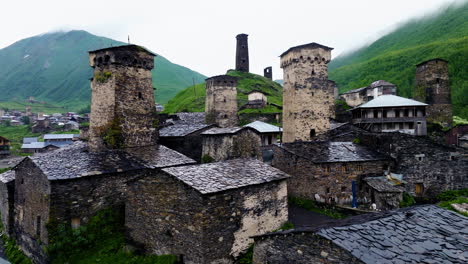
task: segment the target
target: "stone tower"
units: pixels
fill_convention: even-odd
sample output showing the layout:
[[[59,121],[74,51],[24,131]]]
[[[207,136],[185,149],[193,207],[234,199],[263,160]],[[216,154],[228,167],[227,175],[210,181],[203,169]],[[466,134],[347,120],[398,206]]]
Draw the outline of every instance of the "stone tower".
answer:
[[[427,111],[427,122],[438,122],[448,127],[452,122],[452,112],[451,95],[448,72],[448,62],[442,59],[436,58],[421,63],[416,66],[416,83],[413,95],[414,99],[428,104]]]
[[[272,80],[272,68],[270,65],[268,68],[267,66],[264,70],[264,77],[269,79]]]
[[[315,43],[312,43],[290,48],[280,56],[280,65],[284,72],[283,81],[283,142],[308,141],[317,134],[327,131],[330,126],[329,118],[333,116],[334,94],[334,90],[335,86],[333,82],[328,80],[328,64],[331,59],[331,52],[332,48]]]
[[[205,107],[206,117],[206,122],[209,124],[215,123],[221,127],[232,127],[238,125],[237,106],[237,79],[234,77],[226,75],[219,75],[206,79],[206,103]]]
[[[139,147],[144,146],[155,145],[157,139],[155,105],[151,71],[154,65],[154,54],[137,45],[127,45],[96,50],[89,52],[89,58],[90,66],[94,68],[93,78],[91,80],[92,93],[89,138],[89,150],[94,151],[101,151],[106,149]]]
[[[249,72],[249,63],[248,42],[248,35],[246,34],[240,34],[236,36],[237,41],[236,52],[236,70],[239,71],[245,72]]]

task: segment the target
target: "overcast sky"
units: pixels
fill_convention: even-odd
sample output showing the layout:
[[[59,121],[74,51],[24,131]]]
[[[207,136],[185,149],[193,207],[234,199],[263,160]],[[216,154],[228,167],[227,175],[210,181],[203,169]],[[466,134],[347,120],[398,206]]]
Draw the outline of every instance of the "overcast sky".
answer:
[[[267,0],[156,0],[149,1],[135,0],[78,0],[74,1],[58,0],[2,0],[0,20],[1,29],[0,48],[3,48],[21,39],[52,31],[76,29],[86,30],[94,34],[126,42],[128,34],[132,43],[142,45],[176,63],[190,68],[208,76],[222,74],[227,70],[235,67],[235,36],[239,33],[249,34],[250,72],[262,74],[265,66],[273,66],[274,79],[282,78],[278,55],[292,46],[313,42],[333,47],[332,56],[336,56],[373,40],[411,18],[427,15],[452,2],[465,2],[466,0]]]

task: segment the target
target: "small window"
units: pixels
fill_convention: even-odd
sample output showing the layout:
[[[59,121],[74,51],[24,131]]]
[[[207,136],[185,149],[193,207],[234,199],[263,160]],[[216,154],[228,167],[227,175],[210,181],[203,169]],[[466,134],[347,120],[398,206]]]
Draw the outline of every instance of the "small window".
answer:
[[[341,192],[346,192],[346,188],[347,190],[346,186],[341,186]]]
[[[330,188],[328,186],[326,189],[326,193],[329,194],[330,194]]]
[[[325,165],[327,166],[324,166],[324,170],[326,173],[330,173],[331,171],[331,167],[329,165]]]
[[[105,55],[104,60],[105,63],[108,63],[110,60],[110,56],[109,55]]]
[[[41,216],[37,216],[36,221],[36,234],[39,238],[41,234]]]
[[[420,155],[415,155],[415,156],[418,162],[419,161],[420,162],[424,160],[424,154],[418,154]]]
[[[315,75],[315,71],[313,69],[312,71],[312,75]]]
[[[20,183],[23,184],[24,184],[24,178],[21,178],[21,179]]]
[[[357,171],[363,171],[363,166],[361,165],[357,165]]]
[[[310,132],[310,137],[311,139],[315,137],[316,134],[315,129],[311,129]]]
[[[416,183],[415,186],[415,193],[418,197],[419,196],[423,195],[424,189],[424,187],[422,183]]]
[[[138,97],[140,100],[143,99],[142,93],[140,92],[138,92]]]

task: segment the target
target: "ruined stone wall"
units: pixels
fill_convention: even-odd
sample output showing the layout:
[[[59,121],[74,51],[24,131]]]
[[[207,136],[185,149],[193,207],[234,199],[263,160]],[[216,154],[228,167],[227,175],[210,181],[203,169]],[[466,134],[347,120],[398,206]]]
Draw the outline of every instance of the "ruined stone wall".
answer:
[[[237,158],[254,158],[261,159],[261,136],[252,130],[250,129],[244,129],[234,134],[205,135],[203,135],[203,145],[202,156],[207,155],[211,157],[216,161],[219,161]]]
[[[281,67],[284,71],[283,98],[283,142],[306,141],[311,139],[311,135],[326,132],[329,128],[329,118],[333,116],[334,102],[334,90],[335,86],[333,82],[328,80],[328,64],[331,58],[331,51],[320,48],[304,48],[300,49],[294,49],[281,56]]]
[[[267,66],[264,70],[264,77],[269,79],[272,80],[272,68],[270,65],[268,68]]]
[[[238,125],[238,119],[237,112],[238,108],[237,101],[237,78],[226,75],[212,77],[206,80],[206,99],[205,103],[206,119],[206,124],[212,124],[214,123],[221,127],[232,127]]]
[[[253,258],[253,263],[260,264],[273,264],[296,263],[320,263],[339,264],[346,263],[351,264],[364,263],[352,255],[347,251],[336,245],[333,242],[311,232],[305,233],[293,233],[285,235],[275,235],[264,237],[256,238],[255,242]]]
[[[452,123],[452,116],[451,93],[449,81],[447,61],[438,59],[434,59],[418,65],[416,69],[416,86],[413,95],[416,100],[430,104],[427,108],[427,118],[428,122],[437,122],[447,126]]]
[[[15,184],[14,180],[6,183],[0,181],[0,209],[1,219],[3,227],[5,233],[10,236],[13,234],[14,212],[14,190]]]
[[[465,174],[468,170],[468,159],[462,155],[465,153],[462,150],[438,144],[425,137],[419,137],[398,133],[387,133],[383,134],[375,133],[362,133],[360,137],[361,144],[371,147],[377,151],[388,155],[392,157],[396,160],[396,164],[392,172],[403,174],[404,179],[407,183],[405,186],[407,192],[416,196],[416,184],[421,184],[423,188],[423,192],[421,196],[430,198],[443,191],[468,188],[468,179]]]
[[[101,151],[104,147],[113,148],[133,147],[151,145],[155,145],[157,138],[157,133],[154,126],[156,117],[154,95],[151,71],[153,67],[153,56],[144,51],[121,51],[116,48],[116,50],[109,49],[90,54],[90,65],[95,69],[91,84],[92,96],[90,120],[89,143],[90,149],[94,151]]]
[[[293,154],[277,146],[273,146],[274,155],[272,166],[281,170],[292,176],[288,180],[288,192],[290,196],[302,198],[327,203],[350,204],[352,200],[352,181],[357,181],[360,175],[371,174],[383,175],[385,170],[387,170],[389,165],[393,165],[391,160],[385,161],[341,162],[315,163],[306,159]]]
[[[15,192],[15,211],[14,230],[16,239],[19,246],[28,257],[34,260],[35,263],[47,263],[47,256],[41,247],[48,244],[48,236],[46,224],[49,222],[50,204],[50,198],[51,188],[48,179],[42,172],[31,160],[27,158],[16,167]]]
[[[286,187],[284,182],[275,182],[217,193],[205,196],[163,172],[155,176],[145,177],[136,181],[131,184],[126,205],[126,225],[129,237],[134,245],[144,249],[147,253],[158,254],[171,254],[180,256],[185,263],[233,263],[234,258],[241,252],[245,251],[253,241],[249,236],[271,231],[280,227],[287,219],[287,208]]]
[[[206,129],[202,129],[183,137],[160,137],[160,144],[172,149],[189,157],[199,162],[201,161],[203,145],[203,139],[201,133],[211,128],[212,127],[207,127]]]
[[[236,36],[237,43],[236,44],[236,70],[239,71],[245,72],[249,72],[249,63],[248,42],[248,35],[246,34],[240,34]]]
[[[347,104],[352,107],[355,107],[364,103],[367,101],[366,98],[365,94],[362,95],[361,93],[357,92],[356,93],[342,94],[341,97],[346,103]]]

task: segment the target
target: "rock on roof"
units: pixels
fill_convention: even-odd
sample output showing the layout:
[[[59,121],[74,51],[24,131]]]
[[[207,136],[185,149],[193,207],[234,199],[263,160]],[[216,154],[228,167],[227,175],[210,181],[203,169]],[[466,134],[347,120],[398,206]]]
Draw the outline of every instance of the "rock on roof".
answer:
[[[228,127],[224,128],[212,128],[202,133],[202,135],[213,135],[230,134],[235,134],[244,129],[246,129],[246,127]]]
[[[366,161],[387,160],[391,158],[363,146],[349,142],[296,142],[292,143],[275,144],[279,147],[291,153],[316,163],[335,162],[345,162]]]
[[[250,127],[261,133],[275,133],[282,132],[282,128],[260,121],[255,121],[243,126],[246,127]]]
[[[403,192],[403,188],[397,184],[398,183],[392,181],[385,176],[380,176],[378,177],[367,177],[363,179],[368,185],[379,192],[396,192],[398,193]]]
[[[130,171],[147,168],[156,168],[194,163],[195,161],[175,151],[169,149],[163,146],[156,147],[154,146],[137,148],[128,150],[111,150],[103,152],[89,152],[86,143],[79,141],[66,147],[50,152],[35,156],[29,157],[43,172],[47,176],[49,180],[59,180],[70,179],[103,174]]]
[[[427,104],[423,103],[410,99],[398,96],[392,95],[382,95],[374,99],[355,108],[355,109],[360,108],[366,108],[387,107],[392,107],[413,106],[427,106]]]
[[[213,125],[199,124],[195,123],[176,122],[174,125],[171,125],[160,129],[159,131],[160,137],[180,137],[188,135],[199,130],[207,128]]]
[[[411,207],[409,210],[392,212],[389,216],[363,223],[346,226],[327,228],[320,230],[317,234],[330,240],[335,244],[343,248],[365,263],[468,263],[468,218],[451,211],[445,210],[434,205]]]
[[[15,180],[15,174],[14,170],[9,170],[5,172],[0,174],[0,181],[3,183],[7,183],[12,181]]]
[[[215,193],[217,192],[265,183],[278,180],[289,178],[289,175],[258,160],[254,159],[236,159],[220,162],[196,165],[166,168],[163,171],[175,177],[203,194]]]

